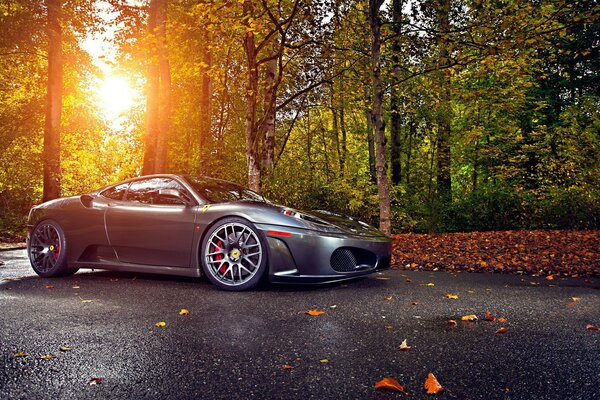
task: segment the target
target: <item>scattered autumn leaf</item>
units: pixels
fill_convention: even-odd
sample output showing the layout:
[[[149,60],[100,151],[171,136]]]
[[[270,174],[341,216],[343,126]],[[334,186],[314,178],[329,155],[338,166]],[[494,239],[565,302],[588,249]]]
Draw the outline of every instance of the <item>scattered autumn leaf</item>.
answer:
[[[80,289],[80,286],[76,285],[71,287],[74,289]]]
[[[407,350],[411,348],[411,346],[408,346],[407,341],[407,339],[406,339],[401,343],[400,348],[400,350],[404,350],[403,351]]]
[[[156,323],[155,322],[155,326],[161,328],[166,326],[166,322],[165,321],[161,321]]]
[[[459,299],[459,296],[458,295],[449,293],[450,294],[445,294],[445,297],[449,299]]]
[[[189,310],[185,309],[182,309],[179,311],[179,315],[188,315],[190,314]]]
[[[393,296],[391,295],[387,296],[384,296],[384,300],[389,301],[391,301],[393,298]]]
[[[24,352],[16,352],[14,356],[19,358],[22,357],[27,357],[27,354]]]
[[[424,286],[431,287],[435,286],[435,284],[430,282],[426,284],[424,284],[426,285]]]
[[[410,304],[414,305],[418,305],[421,303],[414,301]]]
[[[495,317],[487,310],[486,310],[484,319],[488,321],[494,321],[495,319]]]
[[[105,378],[97,377],[96,378],[92,378],[88,381],[88,385],[98,385],[103,383],[104,379]]]
[[[337,305],[334,304],[334,305],[329,306],[329,308],[335,309],[336,307],[337,309]]]
[[[388,330],[392,330],[393,328],[394,327],[389,325],[384,327]]]
[[[581,301],[581,297],[571,297],[570,300],[575,303]]]
[[[453,326],[457,325],[457,322],[454,320],[448,320],[447,323],[448,325]]]
[[[548,275],[547,277],[546,275],[546,280],[554,280],[554,275]]]
[[[71,351],[72,349],[72,347],[65,345],[59,348],[60,351],[64,352]]]
[[[461,320],[464,321],[476,321],[478,319],[476,315],[474,314],[468,314],[470,315],[465,315],[461,317]]]
[[[500,323],[506,323],[507,321],[507,319],[503,317],[499,317],[498,319],[497,317],[497,321]]]
[[[390,280],[390,278],[388,277],[377,277],[374,279],[381,280]]]
[[[405,387],[400,384],[397,380],[391,377],[385,377],[376,383],[374,386],[375,389],[384,389],[398,391],[406,394]]]
[[[54,286],[50,284],[46,284],[44,285],[46,289],[53,289],[54,287]]]
[[[431,371],[428,375],[424,385],[425,390],[426,388],[427,394],[437,394],[441,393],[444,389],[433,374]]]
[[[586,327],[586,329],[595,331],[599,331],[600,330],[600,326],[596,326],[591,324],[587,324]]]
[[[312,309],[307,311],[306,310],[306,314],[312,316],[319,316],[326,313],[323,311],[318,310],[314,309]]]
[[[50,354],[42,356],[39,358],[44,360],[58,358],[54,355]]]
[[[320,363],[327,363],[330,361],[327,359],[322,359],[318,361],[320,361]]]
[[[289,370],[294,369],[294,366],[286,364],[285,366],[284,364],[282,368],[286,370]]]
[[[508,330],[507,328],[503,327],[502,327],[497,330],[496,331],[497,334],[503,334],[507,332]]]

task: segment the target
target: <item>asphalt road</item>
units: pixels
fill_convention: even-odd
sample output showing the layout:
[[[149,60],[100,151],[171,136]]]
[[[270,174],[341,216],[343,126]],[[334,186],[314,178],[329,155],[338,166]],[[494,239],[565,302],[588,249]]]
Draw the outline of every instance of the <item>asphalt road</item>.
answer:
[[[600,399],[600,332],[586,329],[587,324],[600,325],[600,283],[581,279],[548,281],[540,278],[501,275],[392,271],[348,283],[314,287],[277,286],[254,292],[234,293],[219,291],[204,280],[134,274],[83,271],[69,278],[41,279],[29,267],[24,250],[1,252],[0,273],[0,399],[139,399],[391,399],[395,398],[484,399]],[[374,383],[387,376],[394,377],[407,388],[408,395],[373,389]],[[446,391],[436,396],[427,396],[422,386],[429,372],[433,372]],[[483,321],[485,311],[506,319],[505,323]],[[461,315],[477,314],[478,322],[460,322]],[[310,308],[327,312],[317,317],[305,314]],[[403,352],[398,348],[404,338],[412,348]],[[102,384],[89,385],[92,378],[102,378]],[[454,300],[443,297],[450,292],[460,297]],[[449,319],[459,320],[454,327],[447,324]],[[509,330],[503,334],[495,333],[502,326]],[[178,315],[181,309],[189,310],[190,315]],[[165,327],[154,327],[160,321],[167,322]],[[71,351],[61,351],[60,346],[69,346]],[[49,354],[57,358],[40,359]],[[21,351],[26,357],[14,356]]]

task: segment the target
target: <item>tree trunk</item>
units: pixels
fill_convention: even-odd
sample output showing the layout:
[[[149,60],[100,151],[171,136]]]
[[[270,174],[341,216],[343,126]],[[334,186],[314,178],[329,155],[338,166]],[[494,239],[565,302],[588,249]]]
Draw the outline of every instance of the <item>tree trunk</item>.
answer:
[[[207,174],[203,166],[209,164],[204,159],[209,156],[212,145],[212,89],[212,79],[209,72],[212,65],[212,52],[209,47],[211,40],[209,29],[205,28],[202,35],[203,43],[203,64],[201,88],[202,93],[199,105],[200,121],[199,133],[200,161],[200,174]]]
[[[391,234],[391,208],[389,196],[389,187],[386,164],[386,153],[385,149],[386,141],[383,120],[383,89],[381,79],[381,21],[379,17],[379,10],[384,0],[369,0],[369,20],[371,31],[371,55],[372,77],[372,87],[373,93],[372,106],[373,124],[375,133],[376,149],[376,167],[380,214],[380,230],[387,234]]]
[[[252,191],[261,192],[261,178],[260,161],[258,157],[258,147],[256,117],[257,105],[258,79],[258,70],[256,49],[254,33],[251,29],[247,29],[245,33],[244,42],[244,47],[246,55],[248,72],[246,94],[246,154],[247,166],[248,186]],[[247,18],[252,18],[254,9],[252,0],[245,0],[243,5],[244,13]]]
[[[400,55],[401,47],[400,40],[402,17],[402,0],[393,0],[393,29],[395,36],[392,42],[392,65],[393,71],[390,97],[391,127],[390,126],[391,146],[391,156],[390,161],[392,173],[392,183],[397,184],[401,183],[402,171],[401,159],[402,141],[401,143],[402,104],[399,87],[400,83]]]
[[[377,178],[375,156],[375,144],[373,122],[373,115],[372,110],[368,105],[365,110],[365,114],[367,126],[367,139],[368,143],[369,163],[369,168],[370,178],[372,182],[376,182]],[[366,104],[372,103],[371,97],[368,86],[365,86],[366,92]]]
[[[264,134],[263,159],[263,172],[268,176],[272,171],[274,163],[275,137],[276,103],[276,89],[275,78],[277,70],[277,59],[275,58],[266,62],[265,85],[263,128]]]
[[[61,0],[46,0],[48,29],[48,65],[47,88],[44,137],[44,147],[43,196],[43,202],[60,197],[60,132],[62,105],[63,75],[61,18],[62,14]]]
[[[157,15],[158,41],[159,75],[160,79],[159,86],[159,112],[158,116],[159,128],[157,139],[155,170],[156,173],[165,173],[167,168],[167,147],[170,129],[171,99],[171,81],[170,66],[168,58],[166,42],[167,1],[168,0],[158,0],[159,4]]]
[[[345,119],[345,110],[344,97],[342,93],[340,93],[341,97],[340,99],[339,122],[341,133],[341,142],[340,165],[340,173],[343,177],[345,173],[346,160],[347,156],[347,133]]]
[[[449,64],[449,56],[448,52],[449,42],[448,38],[450,26],[449,22],[450,4],[450,0],[440,0],[437,10],[438,14],[439,38],[439,67],[443,69],[441,73],[440,112],[440,116],[438,120],[437,155],[437,174],[436,179],[439,199],[443,203],[449,203],[451,200],[451,174],[450,167],[451,159],[450,140],[451,130],[450,77],[450,72],[447,67]]]

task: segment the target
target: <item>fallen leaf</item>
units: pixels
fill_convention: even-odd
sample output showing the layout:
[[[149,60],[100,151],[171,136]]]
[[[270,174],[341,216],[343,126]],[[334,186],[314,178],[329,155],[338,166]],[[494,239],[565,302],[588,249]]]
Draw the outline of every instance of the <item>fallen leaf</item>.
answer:
[[[18,357],[27,357],[27,354],[24,352],[18,352],[13,356]]]
[[[459,299],[459,296],[458,295],[449,293],[450,294],[445,294],[445,297],[449,299]]]
[[[575,303],[581,301],[581,297],[571,297],[570,300]]]
[[[319,316],[326,313],[323,311],[318,310],[314,309],[312,309],[307,311],[306,310],[306,314],[312,316]]]
[[[60,351],[65,352],[70,351],[73,349],[69,346],[64,345],[59,348]]]
[[[190,314],[189,310],[185,309],[182,309],[179,311],[179,315],[188,315]]]
[[[494,321],[495,319],[495,318],[490,312],[486,310],[484,319],[488,321]]]
[[[421,303],[414,301],[410,304],[414,305],[418,305]]]
[[[413,281],[409,278],[407,278],[406,277],[405,282],[410,283]]]
[[[377,277],[374,279],[381,280],[390,280],[390,278],[388,277]]]
[[[320,361],[320,363],[327,363],[330,361],[327,359],[322,359],[318,361]]]
[[[454,320],[448,320],[447,323],[448,325],[453,326],[457,325],[457,322]]]
[[[80,289],[80,286],[74,285],[76,286],[72,286],[73,289]]]
[[[98,377],[97,378],[93,378],[88,381],[88,385],[98,385],[103,383],[104,379],[105,378]]]
[[[586,329],[595,331],[599,331],[600,330],[600,326],[596,326],[591,324],[587,324],[586,327]]]
[[[407,339],[406,339],[401,343],[400,348],[400,350],[404,350],[403,351],[407,350],[411,348],[411,346],[408,346],[407,341]]]
[[[333,308],[331,309],[337,308],[337,305],[334,304],[334,305],[329,306],[329,308]]]
[[[294,366],[288,365],[286,364],[285,366],[284,364],[282,368],[288,370],[294,369]]]
[[[40,359],[45,359],[43,360],[58,358],[54,355],[50,354],[49,355],[41,356]]]
[[[554,276],[552,275],[548,275],[547,277],[546,275],[546,280],[554,280]]]
[[[385,327],[387,330],[392,330],[393,328],[393,327],[389,325]]]
[[[424,388],[426,389],[428,395],[429,394],[437,394],[441,393],[444,389],[433,374],[433,373],[430,372],[424,384]]]
[[[507,332],[508,330],[507,328],[503,327],[499,328],[496,332],[498,334],[503,334]]]
[[[393,298],[393,296],[391,295],[387,296],[384,296],[384,300],[389,301],[391,301]]]
[[[53,289],[54,287],[54,286],[50,284],[46,284],[44,285],[46,289]]]
[[[405,391],[405,387],[404,387],[395,379],[391,377],[385,377],[376,383],[374,386],[375,389],[384,389],[398,391],[403,393],[407,393]]]
[[[474,314],[471,314],[463,316],[461,318],[462,321],[476,321],[478,319],[476,315]]]
[[[165,321],[161,321],[156,323],[155,322],[155,326],[161,328],[159,327],[164,327],[166,326],[166,322]]]
[[[431,287],[435,286],[435,284],[430,282],[431,283],[424,284],[426,285],[424,286]]]
[[[507,319],[503,317],[499,317],[498,319],[497,317],[497,321],[501,323],[506,323],[507,321]]]

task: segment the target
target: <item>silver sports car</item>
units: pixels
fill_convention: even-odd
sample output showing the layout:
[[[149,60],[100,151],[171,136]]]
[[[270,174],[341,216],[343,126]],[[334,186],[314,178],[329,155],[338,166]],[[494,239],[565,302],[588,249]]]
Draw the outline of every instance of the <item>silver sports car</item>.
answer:
[[[219,288],[227,290],[248,290],[256,287],[265,280],[276,283],[321,283],[353,278],[390,268],[391,242],[389,237],[362,221],[324,211],[303,212],[273,204],[257,193],[230,182],[210,178],[179,175],[151,175],[127,180],[84,195],[63,198],[47,202],[32,208],[29,215],[27,245],[29,258],[34,271],[42,277],[67,276],[82,268],[103,269],[199,277],[204,275]]]

